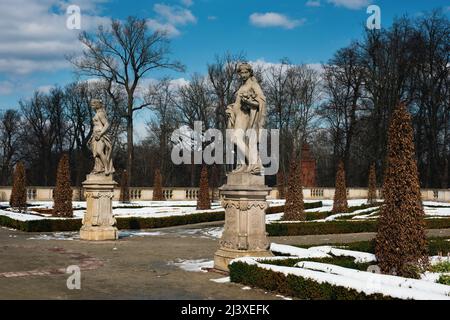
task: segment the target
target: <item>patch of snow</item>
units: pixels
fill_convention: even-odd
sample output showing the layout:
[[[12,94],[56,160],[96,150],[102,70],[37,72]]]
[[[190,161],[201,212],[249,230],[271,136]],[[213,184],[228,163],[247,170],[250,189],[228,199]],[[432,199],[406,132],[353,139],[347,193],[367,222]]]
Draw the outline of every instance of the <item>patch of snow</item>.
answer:
[[[440,277],[442,273],[428,272],[428,271],[422,274],[421,275],[421,280],[428,281],[434,283],[436,283]]]
[[[317,222],[323,222],[332,221],[340,217],[350,216],[359,215],[359,214],[375,210],[376,209],[380,207],[371,207],[369,208],[364,209],[353,211],[355,212],[347,213],[340,213],[329,216],[327,218],[318,220],[314,220]]]
[[[279,222],[277,221],[281,220],[284,215],[284,213],[276,213],[278,214],[274,214],[266,215],[265,220],[266,218],[266,223]]]
[[[424,209],[425,215],[430,216],[450,216],[450,207],[442,208],[429,208],[425,207]]]
[[[177,259],[176,261],[172,261],[168,262],[168,265],[174,265],[186,271],[191,272],[206,272],[208,271],[203,268],[213,268],[214,264],[214,261],[206,259],[188,260]]]
[[[159,231],[151,232],[138,231],[130,230],[126,230],[124,231],[119,231],[119,238],[130,237],[135,237],[154,236],[158,236],[165,235],[165,233]]]
[[[224,278],[211,279],[209,280],[217,283],[226,283],[230,282],[230,277],[222,277]]]
[[[74,240],[79,239],[79,232],[53,232],[55,233],[47,234],[41,234],[37,235],[27,238],[27,240]]]
[[[430,256],[429,259],[430,264],[434,265],[437,264],[444,262],[450,262],[450,254],[447,256]]]
[[[331,256],[324,252],[319,250],[315,250],[314,248],[305,249],[291,246],[273,243],[271,243],[270,250],[274,252],[277,252],[283,254],[289,254],[290,256],[304,258],[326,258],[331,257]]]
[[[214,239],[220,239],[222,235],[223,231],[223,227],[211,227],[207,228],[191,228],[177,229],[173,231],[173,233],[179,236],[183,237],[190,236],[199,238]]]
[[[15,220],[22,221],[26,221],[41,220],[46,219],[46,217],[25,213],[14,212],[6,210],[0,210],[0,215],[8,217]]]
[[[284,295],[276,295],[276,297],[278,297],[284,300],[294,300],[292,298],[283,296]]]
[[[245,286],[240,289],[244,290],[251,290],[252,288],[248,286]]]
[[[332,247],[333,246],[317,246],[315,247],[310,247],[309,250],[314,250],[322,252],[326,254],[330,254],[334,256],[346,256],[355,258],[354,262],[357,263],[362,263],[375,262],[376,258],[374,254],[369,253],[350,250],[341,249]]]

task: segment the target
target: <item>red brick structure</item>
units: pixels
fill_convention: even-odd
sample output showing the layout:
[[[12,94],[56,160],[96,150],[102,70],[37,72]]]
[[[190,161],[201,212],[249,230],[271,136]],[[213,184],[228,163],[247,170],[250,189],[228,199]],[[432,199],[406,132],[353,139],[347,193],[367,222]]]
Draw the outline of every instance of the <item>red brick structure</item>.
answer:
[[[316,187],[316,161],[312,154],[311,155],[310,146],[306,143],[304,143],[302,148],[301,155],[301,163],[302,185],[304,187]]]

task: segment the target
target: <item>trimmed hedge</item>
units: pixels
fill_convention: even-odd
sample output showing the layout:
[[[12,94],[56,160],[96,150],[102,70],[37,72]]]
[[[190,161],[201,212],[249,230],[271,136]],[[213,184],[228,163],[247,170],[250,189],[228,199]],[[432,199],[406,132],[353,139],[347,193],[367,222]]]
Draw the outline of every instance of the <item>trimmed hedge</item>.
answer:
[[[374,220],[370,220],[366,221],[340,221],[318,222],[279,223],[266,224],[266,229],[270,236],[295,236],[304,235],[327,234],[361,233],[364,232],[377,232],[378,221]],[[441,219],[425,219],[427,229],[443,229],[450,228],[450,218],[445,218]]]
[[[285,205],[277,205],[279,206],[274,206],[267,208],[266,213],[267,214],[271,214],[280,213],[284,212],[285,208]],[[318,202],[304,203],[304,209],[313,209],[322,207],[323,205],[322,201],[316,201]]]
[[[284,274],[270,270],[263,269],[255,265],[251,265],[241,262],[236,262],[229,265],[230,275],[230,281],[236,282],[254,287],[258,287],[270,291],[275,291],[281,294],[301,299],[316,300],[366,300],[370,299],[379,300],[389,300],[393,298],[378,294],[374,294],[368,295],[357,291],[353,289],[340,286],[336,286],[328,283],[319,283],[313,280],[304,278],[299,276],[291,275],[285,276]]]
[[[40,232],[63,231],[76,231],[80,229],[82,225],[81,223],[81,219],[48,219],[25,221],[21,221],[17,220],[4,216],[0,216],[0,225],[2,226],[11,228],[27,232]]]
[[[176,216],[156,218],[128,217],[117,217],[117,229],[142,229],[159,228],[207,222],[220,221],[224,220],[224,212],[213,212],[211,213],[200,213],[180,216]],[[44,232],[67,231],[77,231],[82,227],[81,219],[48,219],[25,221],[20,221],[4,216],[0,216],[0,225],[3,226],[27,232]]]
[[[119,218],[121,217],[116,217],[118,229],[141,229],[160,228],[183,225],[193,224],[207,222],[221,221],[225,219],[225,215],[222,211],[220,212],[213,212],[192,214],[188,215],[153,218],[131,217]]]

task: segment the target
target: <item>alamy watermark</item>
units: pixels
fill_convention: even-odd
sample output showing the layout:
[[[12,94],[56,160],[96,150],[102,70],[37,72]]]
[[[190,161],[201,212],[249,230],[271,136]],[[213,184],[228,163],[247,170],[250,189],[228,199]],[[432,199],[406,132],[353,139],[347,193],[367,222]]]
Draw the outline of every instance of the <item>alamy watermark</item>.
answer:
[[[66,285],[69,290],[80,290],[81,288],[81,271],[79,266],[75,265],[71,265],[67,267],[66,272],[67,274],[71,274],[68,278],[66,282]]]
[[[239,129],[227,129],[224,137],[222,132],[217,129],[210,129],[203,131],[203,123],[200,121],[195,121],[193,129],[186,126],[176,129],[171,136],[171,140],[174,145],[171,154],[171,159],[173,163],[177,165],[184,164],[205,164],[210,165],[215,164],[242,165],[247,163],[249,165],[261,163],[264,167],[264,175],[273,175],[277,173],[279,168],[279,129],[249,129],[245,130]],[[236,152],[234,149],[236,144]]]
[[[375,30],[373,29],[380,30],[381,28],[381,10],[379,6],[375,5],[369,5],[367,9],[367,14],[371,14],[368,18],[366,22],[366,27],[370,30]]]
[[[75,5],[69,5],[67,8],[66,13],[68,16],[66,20],[66,25],[67,29],[72,30],[80,30],[81,28],[81,10],[79,6]]]

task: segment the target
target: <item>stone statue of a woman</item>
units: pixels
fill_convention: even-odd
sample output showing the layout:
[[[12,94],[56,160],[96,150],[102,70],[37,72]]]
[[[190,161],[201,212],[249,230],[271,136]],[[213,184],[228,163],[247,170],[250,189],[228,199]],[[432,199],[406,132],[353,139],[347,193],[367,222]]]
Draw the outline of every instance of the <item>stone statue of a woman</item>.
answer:
[[[103,174],[107,176],[112,175],[115,171],[112,161],[112,144],[108,133],[110,126],[105,109],[101,101],[102,100],[94,99],[91,102],[91,106],[96,113],[92,120],[93,122],[93,132],[88,144],[92,152],[95,161],[93,170],[92,170],[91,174]]]
[[[242,81],[242,84],[237,92],[235,102],[227,107],[226,111],[228,118],[228,129],[233,129],[233,141],[236,145],[239,153],[245,157],[245,159],[238,159],[238,164],[233,173],[244,172],[258,175],[262,173],[262,166],[257,147],[260,135],[260,130],[264,126],[266,115],[266,99],[259,84],[254,76],[251,65],[247,63],[240,63],[237,69],[239,76]],[[253,144],[250,138],[252,133],[254,138]]]

